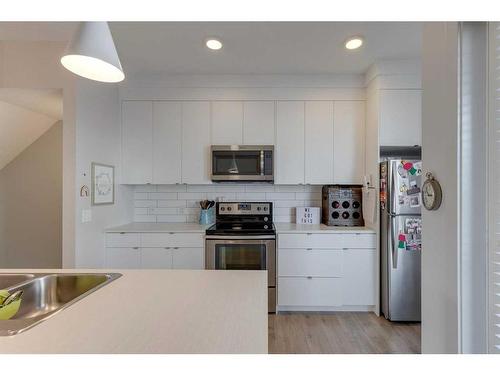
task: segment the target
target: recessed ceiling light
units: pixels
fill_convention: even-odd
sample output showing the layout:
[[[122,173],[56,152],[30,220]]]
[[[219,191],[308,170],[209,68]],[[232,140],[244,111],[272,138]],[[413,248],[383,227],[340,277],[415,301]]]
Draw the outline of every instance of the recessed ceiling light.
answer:
[[[357,49],[361,47],[363,44],[363,38],[356,36],[357,37],[352,37],[345,41],[345,48],[351,50]]]
[[[217,39],[213,38],[211,38],[206,40],[206,45],[209,49],[214,50],[219,50],[221,49],[223,45],[221,41]]]

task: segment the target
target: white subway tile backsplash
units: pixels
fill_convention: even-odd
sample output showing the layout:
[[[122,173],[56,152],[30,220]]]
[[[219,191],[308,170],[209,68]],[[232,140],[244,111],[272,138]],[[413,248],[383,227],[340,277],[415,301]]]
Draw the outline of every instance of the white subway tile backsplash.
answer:
[[[186,216],[184,215],[157,215],[156,218],[157,218],[157,222],[168,222],[172,223],[181,222],[186,222]]]
[[[157,185],[136,185],[135,188],[135,192],[156,192],[157,190]]]
[[[134,215],[147,215],[148,213],[148,208],[134,208]]]
[[[134,195],[134,200],[141,200],[146,199],[147,201],[148,197],[148,193],[144,192],[135,192]]]
[[[158,207],[186,207],[187,205],[187,201],[185,200],[159,200],[158,203]]]
[[[271,184],[249,184],[245,186],[245,191],[248,192],[266,192],[264,193],[270,192],[274,192],[275,190],[275,185]]]
[[[195,193],[191,192],[187,192],[185,193],[178,193],[178,199],[187,200],[202,200],[206,199],[207,195],[207,193],[199,192]]]
[[[153,193],[149,193],[148,195],[149,199],[162,200],[174,200],[178,198],[178,193],[173,192],[166,192],[158,193],[160,192],[157,192]]]
[[[262,192],[263,193],[251,192],[248,192],[244,193],[237,193],[236,196],[236,200],[241,201],[246,201],[244,200],[251,201],[265,201],[266,199],[266,193]]]
[[[151,215],[177,215],[179,212],[179,208],[175,208],[169,207],[167,208],[149,208],[149,212],[147,212]]]
[[[134,222],[156,222],[157,220],[157,216],[153,215],[134,215]]]
[[[201,185],[139,185],[134,188],[134,221],[143,222],[198,222],[200,210],[199,201],[206,199],[225,201],[272,201],[274,205],[274,221],[279,222],[295,222],[295,207],[310,206],[321,207],[321,185],[279,185],[255,183],[247,184],[223,184]]]
[[[157,201],[155,200],[134,200],[134,207],[156,207],[157,205]]]
[[[176,185],[158,185],[157,187],[157,191],[160,192],[186,192],[187,190],[187,185],[183,184],[178,184]]]
[[[275,186],[275,191],[280,192],[304,192],[305,190],[305,186],[303,185],[279,185]]]
[[[296,195],[296,193],[281,193],[277,192],[275,193],[266,193],[266,199],[269,200],[273,201],[274,200],[291,200],[295,199]]]

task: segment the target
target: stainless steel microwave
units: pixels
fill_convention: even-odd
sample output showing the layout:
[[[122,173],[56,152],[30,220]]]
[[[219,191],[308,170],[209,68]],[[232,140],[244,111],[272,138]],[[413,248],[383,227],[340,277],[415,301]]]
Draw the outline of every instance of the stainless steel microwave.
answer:
[[[215,145],[211,147],[211,169],[212,167],[211,177],[212,181],[220,182],[225,181],[253,181],[274,182],[274,146],[268,145],[259,146],[243,145]]]

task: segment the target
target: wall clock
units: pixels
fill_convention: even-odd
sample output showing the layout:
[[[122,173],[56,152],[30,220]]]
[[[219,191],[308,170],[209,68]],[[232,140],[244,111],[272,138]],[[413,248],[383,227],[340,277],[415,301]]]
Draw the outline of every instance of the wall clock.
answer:
[[[442,191],[441,186],[439,183],[429,171],[426,175],[427,180],[423,183],[422,190],[422,202],[424,206],[427,210],[436,210],[440,207],[442,200]]]

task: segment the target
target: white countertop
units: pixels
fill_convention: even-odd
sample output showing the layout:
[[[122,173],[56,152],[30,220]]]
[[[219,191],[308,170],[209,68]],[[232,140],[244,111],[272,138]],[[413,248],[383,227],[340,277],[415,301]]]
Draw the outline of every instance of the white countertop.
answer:
[[[202,225],[195,223],[151,223],[133,222],[131,223],[115,227],[105,229],[105,232],[109,233],[130,232],[173,232],[196,233],[205,233],[205,230],[212,225]]]
[[[276,230],[277,234],[290,233],[375,233],[374,229],[367,227],[349,227],[331,226],[327,226],[323,224],[306,224],[284,223],[275,223]]]
[[[267,271],[255,271],[128,270],[55,270],[55,272],[122,272],[121,277],[32,328],[15,336],[0,337],[0,353],[216,353],[268,353]],[[0,273],[17,272],[37,272],[36,270],[0,270]],[[38,270],[38,272],[51,272],[46,270]]]

